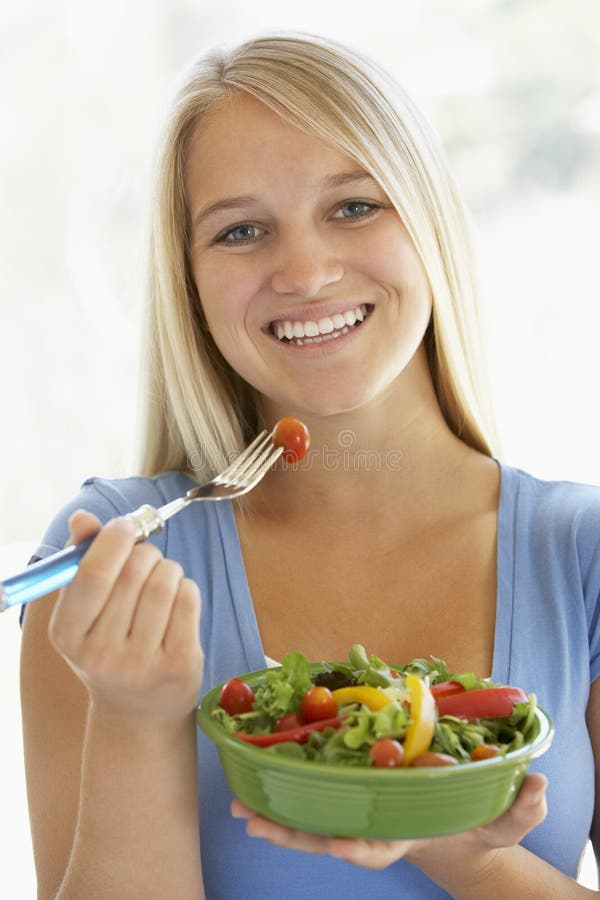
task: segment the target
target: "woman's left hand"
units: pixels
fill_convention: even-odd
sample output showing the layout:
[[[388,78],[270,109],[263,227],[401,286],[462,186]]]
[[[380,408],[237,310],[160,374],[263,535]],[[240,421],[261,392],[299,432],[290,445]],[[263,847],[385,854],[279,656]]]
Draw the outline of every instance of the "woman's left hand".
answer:
[[[518,844],[529,832],[543,821],[547,812],[545,795],[547,780],[542,774],[531,774],[526,777],[515,801],[509,810],[490,823],[459,834],[427,839],[407,840],[370,840],[329,837],[310,833],[278,824],[255,813],[236,799],[232,801],[231,810],[234,818],[247,818],[247,833],[254,837],[261,837],[278,846],[316,854],[326,854],[374,870],[382,869],[404,857],[435,879],[439,866],[466,867],[465,874],[466,879],[487,867],[500,849]]]

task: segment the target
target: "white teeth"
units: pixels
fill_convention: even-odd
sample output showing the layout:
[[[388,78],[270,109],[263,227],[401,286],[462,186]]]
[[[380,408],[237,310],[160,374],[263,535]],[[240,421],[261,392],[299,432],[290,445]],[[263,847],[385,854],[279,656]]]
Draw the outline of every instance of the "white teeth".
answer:
[[[333,340],[345,334],[350,330],[348,326],[345,326],[341,331],[337,331],[330,334],[320,335],[313,337],[308,337],[303,340],[299,339],[294,342],[297,346],[312,343],[320,343]]]
[[[367,305],[363,304],[343,313],[337,313],[330,317],[326,316],[317,321],[309,320],[303,321],[281,320],[274,323],[274,333],[279,340],[295,341],[298,346],[308,342],[320,342],[325,339],[334,338],[346,333],[348,329],[366,318],[367,312]]]

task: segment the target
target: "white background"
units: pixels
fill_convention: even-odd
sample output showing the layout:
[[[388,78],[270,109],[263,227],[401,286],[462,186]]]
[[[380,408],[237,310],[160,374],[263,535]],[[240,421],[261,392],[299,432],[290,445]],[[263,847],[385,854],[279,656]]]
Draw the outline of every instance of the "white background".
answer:
[[[480,0],[363,1],[305,0],[302,4],[233,0],[145,0],[139,3],[122,0],[21,0],[0,6],[0,106],[2,113],[0,152],[0,505],[0,578],[24,562],[51,516],[89,474],[117,476],[132,472],[148,191],[156,137],[177,72],[195,53],[215,42],[228,42],[262,29],[293,28],[325,34],[355,45],[393,70],[439,129],[474,217],[480,261],[488,361],[505,460],[541,475],[600,483],[599,365],[597,348],[600,319],[600,4],[595,0]],[[18,627],[11,611],[0,620],[0,706],[3,754],[0,778],[0,892],[6,879],[12,900],[35,897],[25,808],[18,712]]]

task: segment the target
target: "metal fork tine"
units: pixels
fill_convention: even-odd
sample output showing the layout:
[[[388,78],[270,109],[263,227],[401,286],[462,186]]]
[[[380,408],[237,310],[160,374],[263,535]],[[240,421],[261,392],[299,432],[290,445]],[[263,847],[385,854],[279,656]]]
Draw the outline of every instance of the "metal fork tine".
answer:
[[[222,478],[220,475],[216,483],[229,487],[235,488],[238,484],[244,485],[247,478],[251,476],[256,469],[264,460],[273,448],[271,441],[269,436],[262,444],[257,447],[254,453],[239,470],[233,473],[233,477]]]
[[[276,447],[266,457],[262,463],[253,473],[246,476],[246,483],[242,482],[239,486],[239,490],[236,490],[236,497],[249,491],[259,483],[259,482],[284,451],[284,447]]]
[[[214,479],[215,483],[221,483],[226,482],[237,473],[240,469],[244,469],[247,464],[251,465],[256,457],[261,451],[270,438],[266,430],[263,430],[233,462],[222,472]]]
[[[269,445],[251,465],[247,467],[241,475],[235,478],[230,484],[234,488],[238,486],[243,487],[253,479],[257,471],[266,472],[270,466],[277,460],[283,451],[281,447],[274,448],[270,441]]]

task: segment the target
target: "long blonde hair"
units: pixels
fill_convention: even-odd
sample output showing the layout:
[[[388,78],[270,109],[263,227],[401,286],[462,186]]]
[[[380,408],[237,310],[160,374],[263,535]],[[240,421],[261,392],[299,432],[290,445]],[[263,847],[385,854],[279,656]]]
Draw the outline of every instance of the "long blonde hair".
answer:
[[[149,476],[168,469],[192,470],[200,479],[215,473],[237,452],[257,427],[258,407],[254,392],[223,359],[205,325],[189,262],[189,212],[184,190],[185,148],[192,131],[210,109],[240,91],[249,93],[292,123],[330,142],[375,177],[395,206],[419,253],[430,283],[434,308],[426,339],[429,363],[440,406],[451,430],[469,445],[491,456],[495,438],[493,420],[481,382],[480,346],[474,269],[468,219],[445,160],[437,135],[400,86],[373,62],[332,41],[304,34],[280,34],[254,38],[233,49],[212,49],[191,66],[177,94],[165,131],[159,160],[151,226],[148,311],[144,350],[144,385],[141,471]]]

